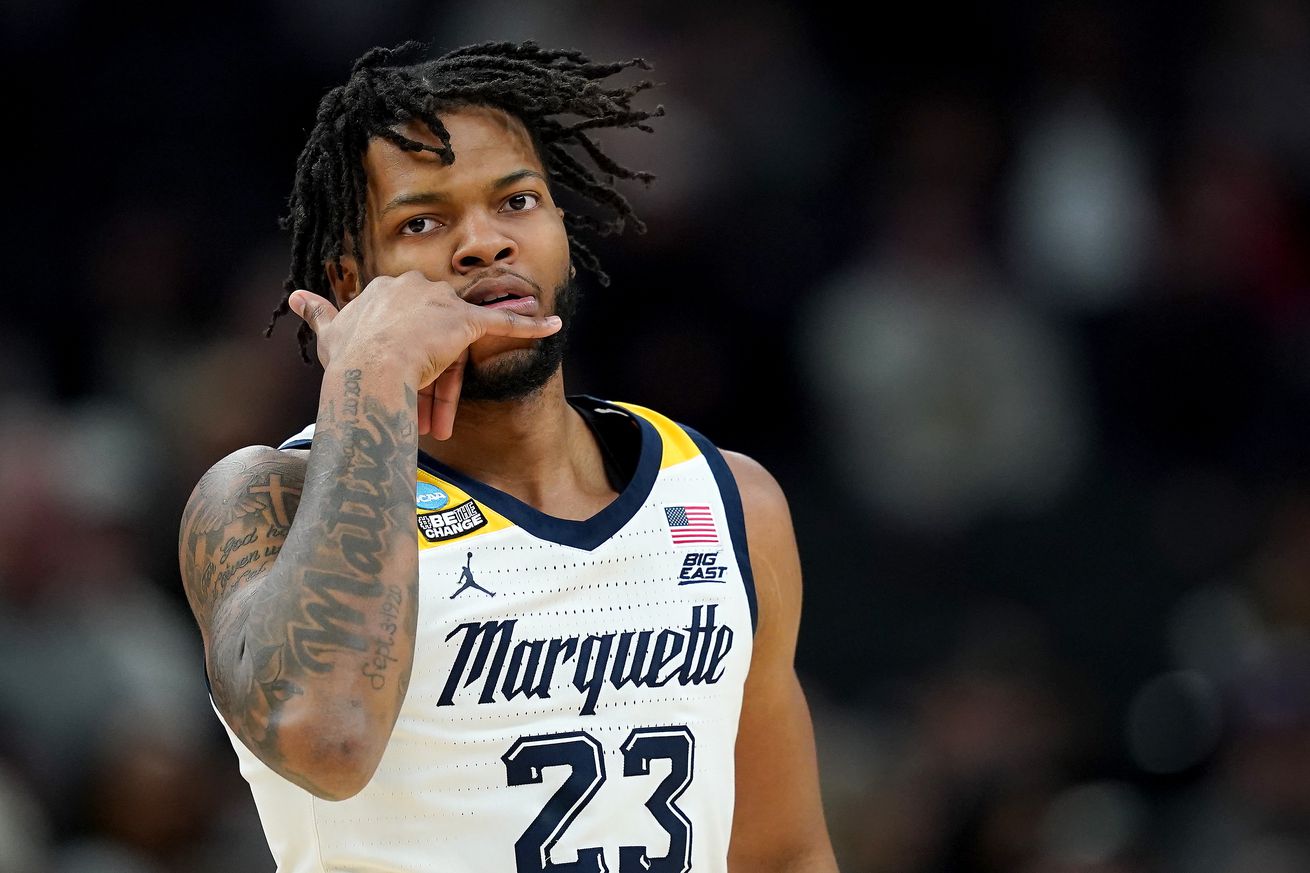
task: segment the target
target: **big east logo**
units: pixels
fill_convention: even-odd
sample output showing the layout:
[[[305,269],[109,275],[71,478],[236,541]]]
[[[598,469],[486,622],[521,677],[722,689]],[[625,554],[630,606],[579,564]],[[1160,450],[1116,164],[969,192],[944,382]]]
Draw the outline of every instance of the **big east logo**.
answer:
[[[683,562],[679,576],[679,585],[691,584],[705,582],[724,582],[727,566],[717,564],[718,552],[690,552],[684,556]]]

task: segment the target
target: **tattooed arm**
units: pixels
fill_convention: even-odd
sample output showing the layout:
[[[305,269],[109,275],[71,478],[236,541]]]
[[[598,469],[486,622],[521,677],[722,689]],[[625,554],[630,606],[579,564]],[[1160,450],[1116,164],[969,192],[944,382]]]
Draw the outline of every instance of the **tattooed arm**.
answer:
[[[350,797],[366,784],[382,754],[403,699],[411,665],[417,610],[417,545],[412,523],[416,445],[414,392],[393,375],[334,365],[326,370],[312,453],[282,452],[265,447],[243,449],[215,465],[196,486],[183,517],[180,546],[181,575],[206,646],[206,663],[216,706],[238,737],[271,768],[322,798]]]
[[[214,703],[234,734],[270,768],[320,797],[339,800],[356,794],[370,780],[388,742],[409,682],[417,617],[417,534],[413,523],[418,432],[431,430],[439,439],[450,434],[468,345],[486,335],[539,339],[560,329],[558,318],[532,318],[466,303],[450,286],[412,270],[397,277],[379,276],[338,312],[326,299],[302,290],[292,293],[290,305],[314,329],[324,376],[312,450],[307,454],[251,446],[217,463],[198,483],[182,516],[178,559],[185,590],[202,633]]]

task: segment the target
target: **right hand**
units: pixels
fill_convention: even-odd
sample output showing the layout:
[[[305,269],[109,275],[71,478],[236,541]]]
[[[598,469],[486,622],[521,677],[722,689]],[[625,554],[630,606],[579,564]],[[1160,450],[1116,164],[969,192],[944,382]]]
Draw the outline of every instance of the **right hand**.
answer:
[[[525,317],[503,309],[488,309],[463,301],[449,283],[431,281],[414,269],[399,276],[377,276],[351,304],[338,311],[330,301],[307,290],[296,290],[289,296],[289,306],[314,331],[319,360],[326,369],[330,361],[360,354],[376,359],[380,354],[397,362],[409,385],[418,385],[418,432],[446,440],[451,435],[469,346],[482,337],[541,338],[557,332],[563,323],[557,316]]]

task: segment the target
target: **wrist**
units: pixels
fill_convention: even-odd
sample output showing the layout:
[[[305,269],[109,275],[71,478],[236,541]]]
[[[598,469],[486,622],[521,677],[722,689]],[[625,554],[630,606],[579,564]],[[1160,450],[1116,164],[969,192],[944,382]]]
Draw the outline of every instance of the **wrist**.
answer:
[[[370,349],[333,358],[324,369],[324,384],[339,384],[346,378],[380,385],[393,384],[398,385],[413,385],[414,379],[410,372],[411,368],[379,349]]]

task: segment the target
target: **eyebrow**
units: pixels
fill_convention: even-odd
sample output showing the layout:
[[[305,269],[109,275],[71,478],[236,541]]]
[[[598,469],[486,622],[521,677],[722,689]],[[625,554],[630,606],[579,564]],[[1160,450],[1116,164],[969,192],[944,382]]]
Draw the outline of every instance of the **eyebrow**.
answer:
[[[438,191],[421,191],[409,193],[402,193],[387,203],[381,211],[380,215],[385,215],[398,208],[419,205],[439,205],[450,201],[449,195]],[[519,182],[526,178],[535,178],[544,183],[548,181],[540,172],[525,168],[510,173],[495,180],[487,186],[487,192],[492,193]]]

